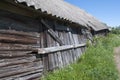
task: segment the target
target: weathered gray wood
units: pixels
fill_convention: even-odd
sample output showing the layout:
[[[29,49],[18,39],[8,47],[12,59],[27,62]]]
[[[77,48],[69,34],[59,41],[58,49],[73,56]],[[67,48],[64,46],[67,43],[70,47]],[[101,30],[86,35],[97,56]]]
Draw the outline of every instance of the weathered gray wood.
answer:
[[[34,71],[26,72],[27,73],[17,74],[17,75],[9,76],[9,77],[1,78],[2,80],[27,80],[32,78],[36,78],[36,76],[35,76],[37,74],[41,73],[41,75],[38,75],[39,78],[40,79],[40,77],[42,74],[43,69],[39,69]],[[34,75],[35,74],[35,75]]]
[[[40,45],[39,43],[40,47],[40,48],[44,48],[47,47],[46,44],[47,40],[46,38],[46,34],[45,30],[44,32],[45,28],[42,24],[38,25],[41,27],[39,27],[40,35],[40,39],[39,37],[40,41]],[[48,71],[48,55],[40,55],[42,56],[38,55],[37,58],[42,58],[41,61],[42,59],[42,63],[44,67],[43,70],[43,74],[47,73],[45,72]]]
[[[55,63],[55,65],[54,69],[57,69],[59,67],[58,64],[58,52],[54,53],[53,52]],[[57,44],[59,43],[55,42],[54,41],[54,46],[59,46]]]
[[[4,67],[1,68],[0,73],[0,78],[10,76],[19,74],[28,72],[32,71],[37,70],[43,67],[41,64],[41,62],[37,61],[38,62],[35,61],[34,63],[32,62],[24,64],[20,65],[22,64],[10,66]]]
[[[33,54],[30,54],[30,53],[32,53],[32,51],[0,51],[0,58],[4,59],[3,58],[15,58],[15,57],[24,57],[24,56],[30,56],[31,55],[33,56]],[[29,54],[28,54],[29,53]]]
[[[11,65],[6,66],[2,67],[1,66],[0,73],[3,71],[3,72],[8,71],[20,69],[24,68],[28,67],[26,68],[37,66],[41,66],[40,63],[41,65],[41,61],[39,60],[34,60],[32,61],[27,61],[24,63],[20,62],[22,63],[16,64],[12,64],[11,62]],[[8,62],[9,64],[10,64],[10,62]],[[24,61],[25,61],[25,60],[24,59]],[[15,62],[14,61],[14,63],[15,63]]]
[[[69,40],[70,38],[69,42],[70,40],[70,45],[73,45],[74,43],[74,41],[72,33],[72,30],[69,26],[68,31],[69,29],[68,35],[69,33]],[[73,64],[74,60],[74,49],[71,49],[71,61]]]
[[[37,80],[39,80],[42,75],[42,73],[38,72],[40,73],[36,73],[29,75],[18,78],[14,79],[15,80],[36,80],[36,78],[39,78]]]
[[[31,51],[0,51],[0,55],[5,56],[16,56],[27,55],[29,52],[29,54],[33,52]]]
[[[22,64],[32,62],[36,60],[36,58],[34,56],[32,57],[33,56],[29,57],[27,56],[26,58],[22,58],[14,59],[15,58],[11,59],[3,59],[2,63],[1,61],[0,64],[0,69],[2,67],[15,65],[20,64]]]
[[[9,80],[18,80],[18,79],[22,79],[23,78],[29,77],[28,79],[30,79],[33,77],[35,78],[36,76],[34,74],[38,74],[38,73],[41,73],[42,75],[43,67],[41,61],[38,61],[37,63],[40,63],[40,64],[37,64],[38,65],[34,64],[34,63],[36,63],[35,61],[34,63],[30,63],[33,64],[33,66],[39,66],[39,68],[34,70],[31,70],[27,72],[21,73],[19,74],[12,75],[4,78],[1,78],[2,80],[6,80],[9,79]],[[27,68],[26,66],[30,65],[30,64],[25,64],[25,66],[22,67],[21,70],[25,68]],[[40,77],[41,75],[37,76]],[[12,68],[9,68],[12,69]],[[31,77],[31,76],[33,76]],[[18,64],[19,65],[19,64]],[[29,67],[28,67],[29,68]],[[31,67],[30,67],[31,68]]]
[[[74,32],[73,36],[74,38],[74,42],[75,44],[79,44],[78,35],[78,30],[75,28],[73,32]],[[76,56],[76,61],[79,57],[81,52],[81,50],[77,48],[75,49],[76,53],[75,56],[76,54],[75,58]]]
[[[33,49],[31,45],[27,45],[17,44],[13,43],[15,44],[9,43],[0,43],[0,53],[2,53],[2,51],[6,53],[6,52],[15,51],[31,51]]]
[[[44,72],[48,71],[49,69],[48,54],[45,54],[42,56],[43,60],[44,68]],[[45,31],[43,35],[43,47],[47,47],[47,31]],[[43,29],[46,29],[44,26]]]
[[[32,51],[33,50],[34,52],[34,49],[30,48],[21,48],[9,47],[0,47],[0,51]]]
[[[81,28],[78,32],[79,43],[83,43],[83,36],[81,32],[80,33],[81,30]],[[83,51],[84,53],[83,48],[85,47],[81,47],[80,49],[81,51],[80,55],[82,55]]]
[[[13,43],[15,44],[11,43],[0,43],[0,46],[1,48],[4,47],[2,48],[11,47],[24,48],[22,49],[27,48],[32,48],[34,46],[29,45],[25,44],[27,45],[23,44],[19,44]]]
[[[66,62],[66,66],[65,64],[66,67],[69,63],[69,50],[65,51],[64,52]],[[67,45],[69,45],[68,42],[67,34],[65,30],[63,33],[64,43]]]
[[[58,62],[57,67],[58,68],[62,68],[63,66],[62,55],[60,54],[62,54],[59,50],[56,54],[57,58],[57,64]],[[59,37],[59,31],[57,30],[59,23],[58,25],[56,21],[54,22],[56,31],[55,32],[58,37]],[[54,43],[57,44],[54,46],[60,46],[58,42]],[[59,27],[60,27],[60,26],[59,25]]]
[[[50,71],[54,70],[55,66],[54,54],[52,53],[53,54],[48,54],[48,58],[49,62],[48,60],[49,65],[49,69]],[[51,36],[47,34],[47,47],[51,47],[54,46],[54,42],[55,42],[51,37]]]
[[[4,73],[0,74],[0,78],[2,78],[14,75],[23,73],[33,71],[40,68],[38,67],[40,66],[36,67],[26,68],[14,71],[9,71],[6,73]]]
[[[66,63],[66,61],[64,57],[65,57],[64,52],[62,51],[60,51],[62,62],[62,66],[60,67],[64,67]],[[60,38],[63,42],[64,44],[63,32],[64,31],[59,31],[58,34]]]
[[[18,43],[31,44],[37,44],[37,40],[36,39],[24,38],[25,37],[20,38],[16,37],[18,38],[7,36],[0,36],[0,42],[4,42],[13,43]]]
[[[76,45],[78,44],[74,45],[70,45],[60,46],[47,48],[38,48],[35,50],[39,53],[37,54],[42,54],[51,53],[59,51],[63,51],[75,48],[81,47],[87,45],[84,43],[82,44],[80,44]]]
[[[67,52],[69,64],[72,62],[72,58],[71,53],[72,55],[71,50],[68,50]],[[66,32],[67,38],[66,36],[67,40],[67,44],[70,45],[71,45],[69,36],[69,32]]]
[[[61,45],[65,45],[63,43],[59,38],[60,37],[57,37],[55,32],[51,29],[48,29],[48,33]]]
[[[57,41],[60,45],[64,45],[57,35],[56,34],[50,27],[48,24],[46,24],[44,20],[41,20],[41,22],[44,26],[48,28],[48,33]]]
[[[0,30],[0,34],[3,34],[14,35],[18,36],[16,35],[21,36],[36,37],[39,37],[39,34],[36,32],[25,32],[21,31],[9,30]]]

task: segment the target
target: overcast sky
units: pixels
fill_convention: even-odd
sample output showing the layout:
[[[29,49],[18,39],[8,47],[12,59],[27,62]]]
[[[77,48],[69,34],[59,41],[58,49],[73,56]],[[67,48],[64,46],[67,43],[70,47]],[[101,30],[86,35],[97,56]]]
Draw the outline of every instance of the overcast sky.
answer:
[[[64,0],[66,1],[81,8],[81,9],[85,9],[84,10],[92,15],[101,21],[105,23],[110,26],[116,26],[120,25],[120,0]]]

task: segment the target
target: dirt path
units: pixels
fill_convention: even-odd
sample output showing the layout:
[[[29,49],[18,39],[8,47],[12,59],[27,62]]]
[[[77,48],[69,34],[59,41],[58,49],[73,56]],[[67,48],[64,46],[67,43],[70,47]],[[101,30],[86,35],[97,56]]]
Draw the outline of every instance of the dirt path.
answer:
[[[116,47],[114,50],[115,55],[114,56],[114,57],[118,71],[119,71],[119,79],[120,77],[120,47]]]

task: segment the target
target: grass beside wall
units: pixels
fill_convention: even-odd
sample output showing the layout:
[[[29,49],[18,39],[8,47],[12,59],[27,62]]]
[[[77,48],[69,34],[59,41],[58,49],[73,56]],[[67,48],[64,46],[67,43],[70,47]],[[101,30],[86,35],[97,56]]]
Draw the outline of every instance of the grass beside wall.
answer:
[[[53,72],[49,73],[48,74],[45,78],[43,76],[42,80],[118,80],[118,74],[115,64],[114,59],[113,48],[120,45],[120,37],[116,35],[111,34],[106,37],[103,37],[95,38],[96,42],[97,40],[97,45],[93,46],[89,46],[86,51],[77,62],[77,63],[72,64],[63,69],[57,70]]]

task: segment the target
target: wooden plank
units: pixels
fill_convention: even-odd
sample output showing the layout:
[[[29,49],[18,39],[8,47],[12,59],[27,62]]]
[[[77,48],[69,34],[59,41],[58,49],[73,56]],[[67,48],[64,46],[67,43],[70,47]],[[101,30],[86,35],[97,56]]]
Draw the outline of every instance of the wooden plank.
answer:
[[[61,55],[63,63],[63,67],[65,67],[67,63],[65,58],[66,54],[65,51],[60,51],[61,53]],[[59,34],[60,38],[63,42],[65,44],[63,31],[60,31]]]
[[[56,53],[57,58],[56,56],[57,60],[57,68],[62,68],[63,66],[62,55],[60,54],[63,54],[59,51],[57,52]],[[59,37],[59,32],[56,28],[57,28],[59,24],[57,24],[56,20],[54,23],[55,27],[55,32],[58,37]],[[56,40],[55,44],[57,44],[54,46],[60,46],[58,42]],[[63,28],[65,28],[64,26]]]
[[[37,73],[36,73],[29,75],[18,78],[14,79],[15,80],[36,80],[36,78],[39,78],[37,80],[39,80],[42,75],[43,74],[39,72]]]
[[[24,37],[19,38],[17,37],[18,38],[13,37],[5,36],[7,37],[3,36],[0,36],[0,42],[15,43],[19,43],[28,44],[37,44],[37,40],[35,39],[24,38]]]
[[[51,53],[61,51],[63,51],[75,48],[86,46],[86,43],[81,44],[71,45],[60,46],[47,48],[36,48],[36,50],[35,51],[39,53],[37,54],[44,54],[48,53],[46,54]]]
[[[26,72],[27,73],[17,74],[17,75],[13,75],[13,76],[5,77],[5,78],[1,78],[2,80],[8,80],[9,79],[9,80],[27,80],[32,78],[36,78],[36,76],[35,76],[37,74],[41,73],[40,75],[37,76],[39,77],[40,80],[40,76],[42,75],[42,71],[43,71],[43,69],[34,70],[34,71]],[[35,75],[34,74],[35,74]]]
[[[3,51],[1,52],[0,50],[0,58],[6,58],[19,57],[30,55],[33,55],[29,53],[32,53],[32,51],[23,51],[25,52],[21,51]]]
[[[72,55],[70,54],[72,54],[71,51],[72,50],[68,50],[67,52],[69,64],[72,63]],[[69,34],[69,32],[66,32],[67,38],[66,36],[67,42],[68,43],[66,44],[71,45]]]
[[[1,63],[0,64],[0,69],[1,67],[0,73],[2,71],[6,71],[8,70],[6,69],[11,70],[18,67],[18,68],[21,67],[19,68],[23,67],[27,67],[25,66],[30,67],[35,65],[36,67],[38,64],[38,67],[40,63],[41,65],[41,60],[36,60],[38,59],[34,60],[30,59],[26,60],[28,59],[22,59],[24,60],[19,60],[11,62],[10,61],[6,62],[8,61]],[[31,61],[30,62],[30,60],[31,60]],[[21,61],[21,62],[20,63],[20,61]]]
[[[9,71],[6,73],[4,73],[0,74],[0,78],[2,78],[14,75],[19,74],[20,74],[32,71],[39,69],[41,68],[38,66],[36,67],[26,68],[14,71]]]
[[[78,41],[76,39],[76,34],[75,36],[76,32],[76,29],[74,28],[72,28],[72,35],[74,43],[73,41],[74,46],[75,44],[79,44],[75,42]],[[76,49],[74,49],[73,56],[75,62],[77,59],[77,53],[78,53]]]
[[[27,45],[19,44],[5,43],[0,43],[0,52],[1,54],[3,50],[3,52],[7,51],[5,52],[10,51],[32,51],[32,49],[33,49],[31,45]]]
[[[9,59],[0,59],[0,63],[8,62],[12,62],[22,60],[31,60],[29,61],[37,59],[36,58],[36,56],[26,56],[28,57],[24,56],[26,57],[21,57]]]
[[[68,31],[69,29],[68,35],[69,33],[69,40],[70,38],[69,42],[70,40],[70,45],[73,45],[74,43],[72,32],[72,30],[69,26]],[[75,62],[74,61],[74,49],[71,49],[71,63]]]
[[[15,44],[11,43],[0,43],[0,47],[11,47],[24,48],[32,48],[33,46],[25,44],[19,44],[13,43]]]
[[[35,32],[26,32],[13,30],[0,30],[0,34],[4,34],[13,35],[23,36],[34,37],[39,37],[39,34]]]
[[[0,51],[0,55],[4,55],[2,56],[6,55],[10,56],[9,55],[13,56],[11,55],[15,56],[19,55],[17,56],[22,55],[27,55],[29,52],[29,54],[33,52],[31,51]]]
[[[51,28],[48,24],[46,24],[44,20],[41,20],[41,22],[44,26],[48,28],[48,33],[61,45],[65,45],[63,43],[53,30]]]
[[[30,48],[21,48],[9,47],[0,47],[0,51],[34,51],[34,49]]]
[[[22,69],[34,67],[39,66],[40,67],[41,66],[40,63],[36,62],[38,63],[34,62],[35,63],[31,62],[28,62],[30,63],[19,64],[10,66],[2,67],[0,71],[0,74],[9,72],[14,71],[18,72],[16,71],[21,70],[22,70]]]
[[[40,61],[35,61],[33,62],[28,63],[24,64],[20,64],[11,66],[2,67],[0,71],[0,78],[4,77],[11,76],[24,73],[29,72],[43,68],[43,67]]]
[[[58,69],[59,67],[59,58],[60,54],[59,56],[60,52],[56,52],[54,55],[55,65],[55,69]],[[58,26],[56,21],[54,21],[54,25],[56,36],[58,36],[59,37],[58,32],[58,30],[56,30],[57,25]],[[60,46],[58,42],[56,41],[54,41],[54,46]],[[59,39],[60,39],[61,38],[59,38]]]
[[[50,71],[54,70],[55,66],[54,53],[50,54],[48,54],[48,58],[49,68]],[[54,46],[54,42],[55,42],[51,37],[51,36],[47,34],[47,47],[51,47]]]
[[[44,48],[47,47],[46,42],[47,42],[46,39],[47,41],[46,36],[45,27],[41,24],[39,23],[40,28],[39,26],[40,35],[40,39],[39,37],[40,42],[39,46],[40,44],[40,48]],[[48,55],[41,55],[41,57],[38,53],[37,58],[42,58],[41,61],[42,59],[42,63],[44,67],[43,70],[43,74],[45,74],[48,69],[48,65],[47,67],[48,63],[48,60],[47,62]]]
[[[27,63],[32,62],[36,60],[35,56],[28,57],[28,56],[25,58],[19,58],[15,59],[17,58],[9,59],[1,59],[4,61],[0,62],[0,68],[7,66],[9,66],[14,65]]]
[[[44,73],[49,70],[49,65],[48,58],[48,54],[44,54],[43,56],[42,54],[42,58],[44,67]],[[46,27],[42,26],[44,32],[42,36],[43,40],[43,47],[47,47],[47,34]]]
[[[9,59],[21,57],[25,57],[34,56],[31,54],[27,54],[29,55],[19,56],[0,56],[0,59]]]
[[[58,53],[56,52],[57,53],[53,53],[54,58],[54,62],[55,66],[54,65],[54,70],[58,68]]]
[[[82,42],[83,44],[83,35],[81,31],[81,28],[79,28],[78,33],[79,34],[78,37],[80,45]],[[80,50],[81,50],[80,57],[84,51],[83,50],[84,47],[81,47]]]
[[[79,38],[78,37],[79,33],[78,32],[79,28],[75,28],[74,31],[73,37],[74,37],[75,44],[79,44]],[[76,57],[75,55],[76,59],[76,61],[79,57],[81,52],[81,49],[79,48],[77,48],[75,49],[76,53]]]
[[[66,66],[69,64],[69,50],[65,50],[64,52],[64,56],[66,57],[64,57],[66,61],[65,67]],[[67,45],[68,45],[68,40],[66,31],[63,32],[64,43]]]

